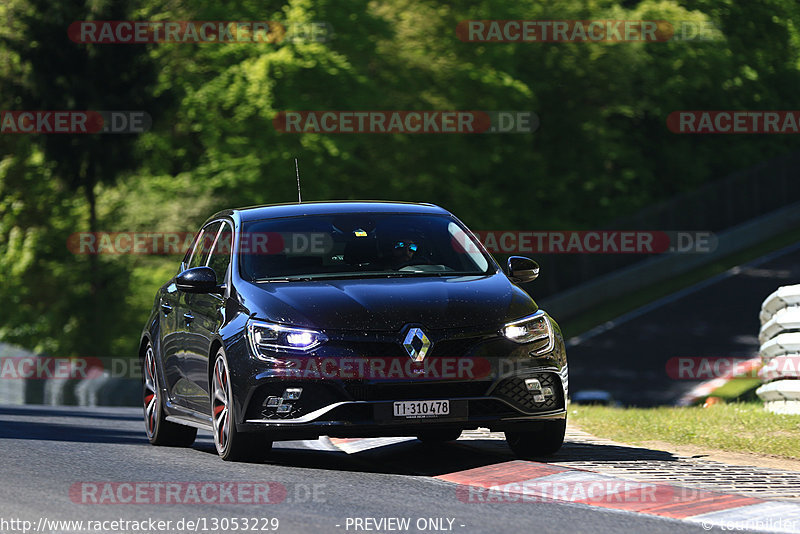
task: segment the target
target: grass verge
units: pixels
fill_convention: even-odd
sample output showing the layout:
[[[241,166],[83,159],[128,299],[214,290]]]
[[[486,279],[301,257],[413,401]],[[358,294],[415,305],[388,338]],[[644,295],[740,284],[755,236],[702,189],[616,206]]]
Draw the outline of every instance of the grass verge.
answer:
[[[731,452],[743,452],[800,459],[800,415],[781,415],[767,412],[760,403],[716,404],[708,408],[696,407],[621,408],[600,406],[572,405],[569,410],[569,418],[585,431],[596,436],[626,443],[639,444],[650,441],[659,441],[679,445],[691,445]]]
[[[713,391],[712,396],[721,398],[727,402],[739,401],[746,402],[758,402],[758,398],[754,391],[763,383],[757,378],[737,378],[729,381]]]

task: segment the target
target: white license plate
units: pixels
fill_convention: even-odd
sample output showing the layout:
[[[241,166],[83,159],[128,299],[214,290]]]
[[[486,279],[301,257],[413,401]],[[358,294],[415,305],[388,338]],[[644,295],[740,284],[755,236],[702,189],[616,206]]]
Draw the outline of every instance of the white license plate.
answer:
[[[402,401],[393,403],[393,413],[395,417],[416,418],[438,417],[439,416],[449,415],[450,411],[450,407],[449,400],[427,400],[423,401]]]

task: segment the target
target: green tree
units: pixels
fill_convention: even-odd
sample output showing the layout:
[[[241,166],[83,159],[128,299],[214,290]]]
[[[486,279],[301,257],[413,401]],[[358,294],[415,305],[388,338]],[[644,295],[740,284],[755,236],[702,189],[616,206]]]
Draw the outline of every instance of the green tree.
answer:
[[[70,22],[84,20],[122,20],[130,18],[131,3],[118,1],[53,3],[42,0],[13,1],[6,9],[6,14],[14,23],[15,31],[3,33],[2,44],[20,67],[4,73],[3,92],[13,95],[11,109],[46,110],[142,110],[154,114],[164,104],[152,94],[157,73],[146,48],[135,46],[112,46],[74,43],[68,39],[67,28]],[[76,225],[72,230],[99,230],[97,211],[97,189],[99,185],[112,183],[139,163],[134,151],[135,137],[130,135],[77,134],[73,135],[32,135],[31,143],[42,156],[40,173],[48,177],[48,185],[58,192],[58,199],[79,193],[86,199],[88,223]],[[73,302],[82,313],[80,328],[85,337],[75,345],[64,344],[69,350],[91,355],[107,353],[111,339],[120,333],[114,327],[118,301],[115,297],[122,283],[120,267],[93,255],[79,259],[69,256],[64,247],[61,253],[88,287],[89,299],[82,304]],[[48,218],[53,225],[63,222],[57,213]],[[43,191],[35,188],[25,192],[29,199]],[[45,194],[37,199],[43,201],[48,198]]]

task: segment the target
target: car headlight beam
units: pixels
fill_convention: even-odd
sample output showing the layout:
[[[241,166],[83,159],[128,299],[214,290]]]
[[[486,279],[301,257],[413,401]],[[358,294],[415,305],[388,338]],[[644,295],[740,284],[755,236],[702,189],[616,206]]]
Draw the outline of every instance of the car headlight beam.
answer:
[[[554,345],[554,339],[553,330],[549,320],[544,312],[540,310],[532,315],[509,323],[505,324],[501,331],[506,338],[516,343],[523,344],[534,343],[530,352],[533,355],[539,355],[551,351]]]
[[[308,352],[328,340],[324,333],[313,330],[279,325],[262,321],[250,320],[247,326],[247,335],[253,355],[262,355],[266,352],[283,351],[293,351]]]

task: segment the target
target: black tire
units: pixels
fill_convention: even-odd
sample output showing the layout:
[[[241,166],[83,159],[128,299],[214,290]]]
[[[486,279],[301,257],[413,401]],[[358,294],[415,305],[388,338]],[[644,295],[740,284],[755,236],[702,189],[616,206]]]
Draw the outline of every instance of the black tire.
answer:
[[[160,385],[155,355],[152,344],[148,341],[142,361],[142,375],[144,419],[146,432],[149,442],[154,445],[162,446],[189,447],[194,443],[197,432],[196,428],[190,427],[167,421],[163,403],[163,395]]]
[[[555,454],[563,444],[566,427],[566,419],[561,420],[537,422],[517,431],[506,431],[505,434],[508,445],[519,458],[525,459],[549,456]]]
[[[236,417],[229,371],[224,351],[221,347],[215,356],[209,386],[211,398],[212,420],[215,447],[219,456],[225,461],[248,462],[262,461],[272,449],[272,443],[264,434],[256,433],[244,433],[237,430],[235,422]]]
[[[438,444],[450,441],[456,441],[460,436],[462,431],[459,429],[434,429],[430,430],[424,430],[419,432],[416,437],[419,440],[426,444]]]

